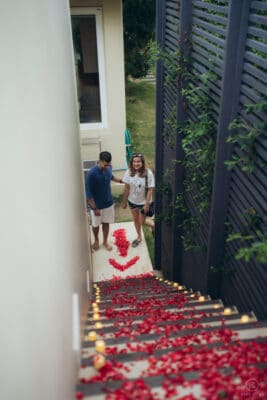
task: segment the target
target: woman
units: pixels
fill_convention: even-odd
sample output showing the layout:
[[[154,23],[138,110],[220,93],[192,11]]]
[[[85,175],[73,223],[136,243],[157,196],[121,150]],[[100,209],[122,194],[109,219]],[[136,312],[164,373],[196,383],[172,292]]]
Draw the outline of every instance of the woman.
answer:
[[[144,156],[140,153],[133,153],[129,163],[129,168],[125,173],[122,181],[125,185],[122,203],[122,208],[127,208],[127,199],[132,214],[133,220],[137,234],[137,238],[132,243],[132,247],[137,247],[140,243],[142,241],[141,228],[144,223],[152,228],[152,234],[154,231],[154,221],[146,217],[152,198],[153,190],[155,185],[152,171],[146,167]]]

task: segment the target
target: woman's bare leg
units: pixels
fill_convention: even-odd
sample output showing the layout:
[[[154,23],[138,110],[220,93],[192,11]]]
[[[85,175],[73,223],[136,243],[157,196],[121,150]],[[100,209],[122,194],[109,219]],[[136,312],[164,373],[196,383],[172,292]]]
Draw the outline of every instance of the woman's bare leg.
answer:
[[[141,226],[142,224],[139,217],[140,213],[138,208],[134,208],[136,209],[131,209],[131,213],[132,213],[133,220],[137,234],[137,240],[142,240],[141,231]]]

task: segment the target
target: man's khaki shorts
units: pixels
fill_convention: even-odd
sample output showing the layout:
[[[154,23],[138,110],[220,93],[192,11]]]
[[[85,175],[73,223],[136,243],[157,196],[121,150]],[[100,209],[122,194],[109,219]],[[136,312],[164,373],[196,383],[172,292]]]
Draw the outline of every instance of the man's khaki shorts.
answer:
[[[93,210],[90,210],[90,212],[91,222],[93,227],[97,227],[101,225],[103,223],[114,223],[114,205],[110,206],[110,207],[103,209],[100,210],[101,215],[99,216],[97,216],[95,215]]]

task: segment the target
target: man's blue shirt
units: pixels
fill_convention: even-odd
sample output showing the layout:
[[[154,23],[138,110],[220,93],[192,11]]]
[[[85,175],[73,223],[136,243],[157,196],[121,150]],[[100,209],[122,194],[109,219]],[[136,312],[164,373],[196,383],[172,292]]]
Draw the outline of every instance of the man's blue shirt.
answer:
[[[98,165],[88,171],[85,184],[86,188],[86,198],[91,199],[93,198],[97,208],[102,209],[110,207],[113,203],[113,199],[111,191],[111,181],[113,177],[111,166],[105,170],[100,169]]]

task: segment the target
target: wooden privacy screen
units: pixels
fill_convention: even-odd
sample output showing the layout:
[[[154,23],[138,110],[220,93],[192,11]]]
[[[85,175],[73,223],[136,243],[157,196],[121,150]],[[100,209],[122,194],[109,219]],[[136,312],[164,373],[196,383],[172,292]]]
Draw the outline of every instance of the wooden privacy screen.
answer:
[[[227,304],[235,304],[242,310],[253,309],[259,318],[267,317],[267,264],[256,251],[257,243],[261,243],[262,249],[266,246],[267,186],[266,90],[267,74],[267,1],[241,1],[200,1],[194,0],[168,1],[157,1],[157,39],[161,52],[157,65],[156,142],[156,208],[157,216],[155,244],[156,263],[170,279],[179,280],[187,286],[221,296]],[[185,149],[185,140],[194,128],[198,132],[203,124],[208,133],[197,138]],[[199,156],[204,155],[209,145],[214,147],[214,152],[210,151],[210,159],[200,163]],[[241,256],[247,252],[247,259]]]

